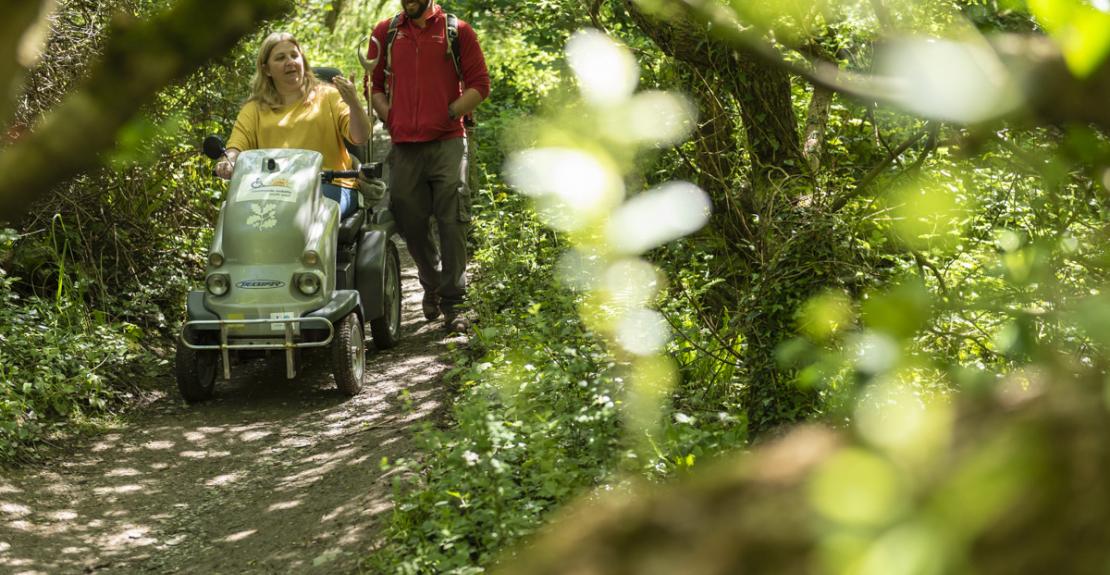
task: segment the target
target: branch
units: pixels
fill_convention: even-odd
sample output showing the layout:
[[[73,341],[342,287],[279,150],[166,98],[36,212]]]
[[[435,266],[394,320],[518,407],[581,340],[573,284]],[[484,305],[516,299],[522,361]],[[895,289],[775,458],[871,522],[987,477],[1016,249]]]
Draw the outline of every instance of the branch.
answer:
[[[591,0],[588,11],[592,25],[597,29],[606,33],[609,33],[601,21],[600,15],[600,11],[603,0]]]
[[[712,0],[660,0],[668,7],[677,9],[704,26],[703,31],[711,30],[713,36],[737,50],[764,63],[784,69],[790,73],[806,79],[813,84],[853,98],[863,102],[882,102],[894,105],[899,101],[892,79],[861,75],[840,69],[836,64],[816,58],[810,58],[810,66],[801,65],[790,61],[775,47],[763,39],[763,30],[747,26],[736,20],[734,12]]]
[[[943,276],[939,269],[931,262],[919,251],[913,248],[909,248],[924,282],[925,276],[924,270],[927,269],[932,272],[938,283],[939,290],[944,298],[948,299],[948,288]]]
[[[12,221],[26,211],[31,204],[59,184],[100,164],[99,153],[114,147],[117,130],[138,114],[141,107],[152,101],[161,88],[183,78],[213,58],[228,51],[260,21],[279,15],[292,6],[288,0],[227,0],[221,4],[221,18],[212,18],[212,4],[203,0],[182,0],[171,9],[142,22],[119,18],[114,22],[104,54],[84,84],[61,103],[27,136],[0,152],[0,221]]]
[[[895,149],[891,151],[887,158],[871,169],[861,180],[858,185],[837,197],[830,206],[830,212],[836,212],[843,208],[849,201],[865,189],[897,158],[912,146],[930,133],[930,127],[927,125],[914,134]]]
[[[663,317],[667,320],[673,330],[678,334],[688,343],[697,350],[719,363],[735,367],[741,367],[740,358],[737,357],[738,362],[734,362],[726,358],[719,356],[702,346],[698,343],[682,329],[680,325],[668,314],[662,313]],[[736,354],[729,349],[730,354],[736,356]]]
[[[30,62],[25,61],[31,54],[26,53],[37,22],[40,26],[47,14],[49,5],[54,3],[47,0],[17,0],[9,3],[4,9],[4,18],[0,20],[0,121],[7,122],[15,101],[16,90],[22,83],[23,77]]]
[[[1077,78],[1070,73],[1058,46],[1050,38],[1032,34],[998,34],[987,39],[999,61],[1008,72],[1012,83],[1024,90],[1024,109],[1043,123],[1089,123],[1110,131],[1110,106],[1105,105],[1106,96],[1110,93],[1110,58],[1106,60],[1086,79]],[[788,61],[782,52],[763,38],[764,31],[738,22],[733,12],[715,0],[661,0],[667,7],[680,9],[711,30],[715,36],[732,47],[764,62],[781,68],[812,83],[863,103],[878,103],[905,110],[909,109],[912,95],[900,80],[892,77],[853,73],[838,69],[834,63],[818,59],[810,59],[808,66]]]

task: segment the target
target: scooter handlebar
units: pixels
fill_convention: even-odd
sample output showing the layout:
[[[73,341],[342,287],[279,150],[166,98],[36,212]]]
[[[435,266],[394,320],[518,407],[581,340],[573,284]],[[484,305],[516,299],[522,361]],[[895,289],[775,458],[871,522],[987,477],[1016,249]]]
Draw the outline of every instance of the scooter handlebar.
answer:
[[[326,170],[321,172],[321,177],[323,181],[328,182],[332,181],[333,179],[356,178],[359,176],[359,171],[355,170]]]
[[[325,170],[321,172],[321,180],[328,183],[334,179],[353,178],[364,177],[368,179],[382,178],[382,169],[380,163],[367,163],[362,165],[356,170]]]

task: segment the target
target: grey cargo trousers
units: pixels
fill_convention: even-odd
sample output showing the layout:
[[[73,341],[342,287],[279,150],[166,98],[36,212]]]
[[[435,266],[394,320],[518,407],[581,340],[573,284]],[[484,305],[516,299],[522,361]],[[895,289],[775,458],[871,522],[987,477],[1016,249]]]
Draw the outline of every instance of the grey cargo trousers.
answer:
[[[441,141],[393,144],[388,160],[390,171],[390,206],[402,235],[417,267],[419,280],[426,294],[435,294],[440,299],[440,309],[446,314],[453,313],[463,301],[466,289],[467,237],[471,203],[470,191],[467,183],[468,165],[467,141],[464,137]],[[434,241],[431,224],[433,218],[437,227],[439,245]]]

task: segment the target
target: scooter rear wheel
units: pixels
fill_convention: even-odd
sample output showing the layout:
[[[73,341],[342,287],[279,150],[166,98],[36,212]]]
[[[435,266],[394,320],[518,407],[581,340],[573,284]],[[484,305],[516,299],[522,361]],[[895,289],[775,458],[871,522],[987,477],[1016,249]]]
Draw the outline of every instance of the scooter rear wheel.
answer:
[[[395,245],[390,241],[386,250],[386,259],[384,270],[383,306],[385,313],[382,317],[369,321],[370,330],[375,346],[379,349],[386,349],[394,347],[400,339],[401,313],[401,301],[402,297],[401,288],[399,256]]]

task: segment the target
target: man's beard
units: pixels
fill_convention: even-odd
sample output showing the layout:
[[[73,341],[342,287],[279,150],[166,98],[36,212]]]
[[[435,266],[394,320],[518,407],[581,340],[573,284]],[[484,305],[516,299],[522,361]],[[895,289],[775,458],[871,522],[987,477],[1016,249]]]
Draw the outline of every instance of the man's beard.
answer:
[[[414,10],[410,8],[410,2],[407,0],[403,0],[403,5],[407,16],[411,18],[419,18],[427,9],[431,1],[432,0],[423,0],[422,2],[418,2],[418,7]]]

